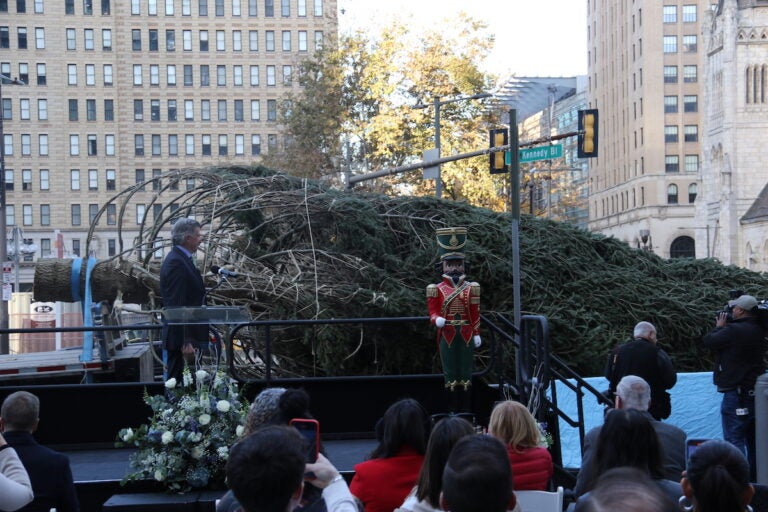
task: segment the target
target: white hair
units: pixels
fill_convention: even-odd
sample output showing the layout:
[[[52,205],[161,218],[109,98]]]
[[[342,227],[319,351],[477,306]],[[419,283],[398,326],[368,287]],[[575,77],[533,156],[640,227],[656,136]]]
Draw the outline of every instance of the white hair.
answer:
[[[647,411],[650,403],[650,386],[645,380],[640,377],[632,375],[628,375],[623,377],[617,385],[616,389],[616,393],[621,399],[623,409],[634,409],[642,411]]]
[[[201,227],[201,224],[196,220],[192,218],[180,218],[172,225],[172,241],[174,245],[182,245],[184,242],[185,236],[192,233],[195,228]]]
[[[640,321],[634,328],[633,337],[638,338],[648,339],[651,334],[656,332],[655,326],[649,322],[645,321]]]

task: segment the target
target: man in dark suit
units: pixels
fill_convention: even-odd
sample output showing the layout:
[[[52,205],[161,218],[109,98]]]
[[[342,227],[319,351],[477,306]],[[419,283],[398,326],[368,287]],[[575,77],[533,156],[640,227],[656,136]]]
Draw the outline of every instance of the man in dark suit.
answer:
[[[647,382],[638,376],[629,375],[622,378],[617,385],[615,399],[615,408],[620,409],[635,409],[643,412],[648,418],[657,435],[662,452],[661,456],[663,477],[668,480],[679,481],[686,466],[686,443],[687,435],[683,430],[673,425],[654,419],[648,411],[651,394],[651,389]],[[582,462],[573,493],[578,497],[586,491],[592,479],[592,463],[601,427],[597,426],[590,430],[585,436],[582,454]]]
[[[605,376],[609,381],[610,394],[615,393],[619,381],[626,375],[634,375],[642,378],[649,384],[651,391],[651,400],[648,411],[655,419],[660,420],[668,418],[671,413],[671,398],[667,390],[672,388],[676,384],[677,376],[669,355],[657,345],[657,332],[655,326],[649,322],[641,321],[635,326],[633,334],[634,339],[617,347],[611,354],[607,363]]]
[[[34,495],[33,502],[18,510],[22,512],[49,512],[53,507],[59,512],[79,512],[79,505],[68,457],[38,444],[32,435],[39,423],[39,399],[34,395],[25,391],[19,391],[7,396],[0,409],[0,427],[8,444],[15,449],[30,478]]]
[[[162,265],[160,273],[160,287],[164,308],[185,307],[201,307],[205,298],[205,287],[200,271],[195,267],[192,257],[202,241],[201,224],[192,218],[181,218],[174,223],[172,229],[172,248]],[[204,350],[208,340],[208,324],[192,324],[190,325],[165,326],[163,333],[163,347],[166,353],[166,379],[175,378],[177,382],[181,382],[185,359],[185,355],[193,357],[194,349]]]

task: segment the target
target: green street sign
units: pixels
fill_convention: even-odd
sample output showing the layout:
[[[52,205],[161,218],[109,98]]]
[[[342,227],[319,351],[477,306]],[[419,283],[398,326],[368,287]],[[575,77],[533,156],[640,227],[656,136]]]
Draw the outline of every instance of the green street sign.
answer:
[[[519,159],[520,163],[559,158],[563,157],[563,148],[562,144],[557,144],[553,145],[543,146],[521,149],[519,152]]]

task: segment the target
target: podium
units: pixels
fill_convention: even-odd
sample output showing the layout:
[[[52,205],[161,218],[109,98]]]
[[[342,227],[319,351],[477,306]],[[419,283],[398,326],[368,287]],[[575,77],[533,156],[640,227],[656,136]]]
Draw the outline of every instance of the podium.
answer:
[[[236,324],[247,323],[251,320],[245,306],[201,306],[197,307],[186,307],[166,308],[161,311],[166,324],[171,325],[212,324],[232,325]]]

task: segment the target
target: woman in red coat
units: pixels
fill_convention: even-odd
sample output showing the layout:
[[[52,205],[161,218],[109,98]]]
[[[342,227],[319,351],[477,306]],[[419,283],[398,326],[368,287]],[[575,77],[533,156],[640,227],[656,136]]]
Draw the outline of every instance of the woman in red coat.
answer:
[[[371,454],[370,459],[355,466],[355,474],[350,485],[350,492],[364,503],[366,512],[391,512],[398,507],[416,484],[425,453],[428,417],[423,407],[416,400],[406,399],[397,402],[389,407],[376,427],[379,444]]]
[[[515,401],[505,401],[497,404],[493,409],[489,422],[489,433],[502,441],[507,447],[512,469],[514,490],[548,490],[550,480],[553,474],[553,464],[551,455],[547,449],[540,446],[541,434],[534,418],[523,404]]]

